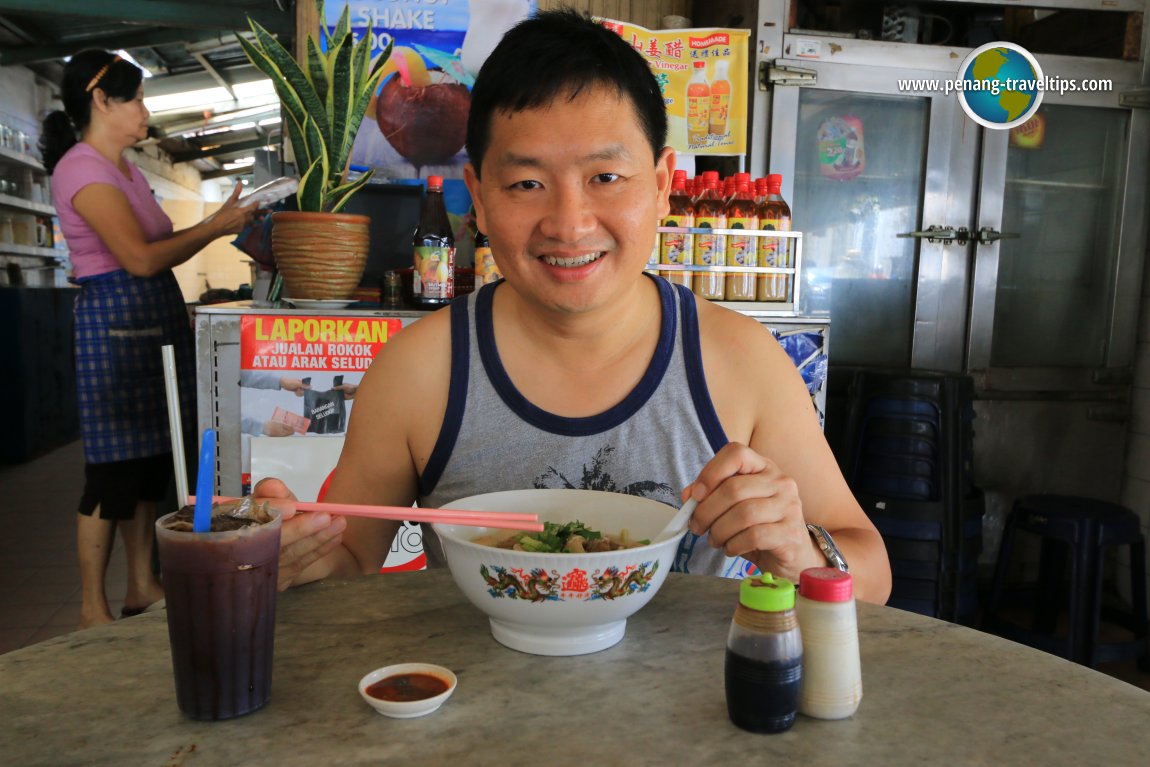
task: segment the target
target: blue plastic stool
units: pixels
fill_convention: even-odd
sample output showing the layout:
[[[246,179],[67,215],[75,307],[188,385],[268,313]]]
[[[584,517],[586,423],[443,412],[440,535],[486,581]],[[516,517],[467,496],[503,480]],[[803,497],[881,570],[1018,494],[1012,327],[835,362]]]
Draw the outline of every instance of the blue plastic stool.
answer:
[[[988,631],[1091,667],[1100,662],[1138,658],[1145,664],[1150,653],[1148,643],[1145,544],[1137,515],[1124,507],[1097,500],[1069,496],[1033,495],[1017,499],[1006,523],[983,626]],[[1133,632],[1133,639],[1121,642],[1100,642],[1099,631],[1102,609],[1103,570],[1106,550],[1119,546],[1130,546],[1132,610],[1115,618]],[[1020,530],[1039,536],[1041,545],[1037,579],[1018,588],[1006,583]],[[1033,608],[1030,626],[1022,626],[1002,616],[1002,608],[1008,604]],[[1064,601],[1067,608],[1066,634],[1057,631]],[[1063,556],[1060,548],[1065,548],[1070,556]]]

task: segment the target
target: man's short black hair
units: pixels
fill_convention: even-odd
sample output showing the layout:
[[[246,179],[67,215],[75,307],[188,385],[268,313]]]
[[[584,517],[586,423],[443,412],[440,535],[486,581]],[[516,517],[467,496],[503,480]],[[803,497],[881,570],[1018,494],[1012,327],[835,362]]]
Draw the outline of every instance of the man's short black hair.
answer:
[[[483,64],[473,87],[467,128],[466,149],[477,176],[490,141],[491,120],[496,111],[511,114],[548,105],[561,96],[573,100],[589,88],[606,87],[631,101],[656,158],[665,146],[667,123],[664,101],[658,83],[643,57],[616,33],[568,8],[542,12],[512,27]]]

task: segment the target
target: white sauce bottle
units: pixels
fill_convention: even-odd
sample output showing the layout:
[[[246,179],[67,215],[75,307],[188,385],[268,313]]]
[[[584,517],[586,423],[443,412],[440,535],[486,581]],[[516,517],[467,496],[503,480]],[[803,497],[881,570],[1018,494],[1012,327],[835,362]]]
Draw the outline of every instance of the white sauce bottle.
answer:
[[[851,575],[834,568],[823,567],[804,570],[800,576],[799,592],[796,598],[795,608],[802,636],[804,664],[799,710],[803,715],[821,719],[842,719],[854,714],[862,699],[861,667],[858,640],[856,609]]]

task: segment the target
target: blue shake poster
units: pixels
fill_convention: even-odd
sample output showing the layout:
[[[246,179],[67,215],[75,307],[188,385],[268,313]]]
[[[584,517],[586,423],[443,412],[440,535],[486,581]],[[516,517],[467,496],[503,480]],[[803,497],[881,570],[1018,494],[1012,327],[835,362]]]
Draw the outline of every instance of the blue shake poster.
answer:
[[[536,11],[536,0],[354,0],[348,4],[353,35],[357,40],[369,32],[373,38],[373,55],[382,51],[390,41],[395,44],[379,92],[370,104],[352,151],[352,164],[373,168],[379,180],[425,179],[430,175],[462,180],[462,169],[467,160],[463,146],[472,84],[480,66],[508,28]],[[338,21],[345,5],[326,2],[324,22],[330,31]],[[451,189],[446,190],[451,210],[457,212]]]

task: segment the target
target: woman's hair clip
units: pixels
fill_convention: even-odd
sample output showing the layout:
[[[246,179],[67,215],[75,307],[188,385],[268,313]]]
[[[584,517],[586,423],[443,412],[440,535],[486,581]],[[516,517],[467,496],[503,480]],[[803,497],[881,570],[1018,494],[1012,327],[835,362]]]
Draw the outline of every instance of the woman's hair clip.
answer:
[[[90,81],[86,87],[84,92],[91,92],[108,71],[110,66],[121,60],[121,56],[117,54],[118,55],[114,55],[113,59],[99,69],[94,77]]]

